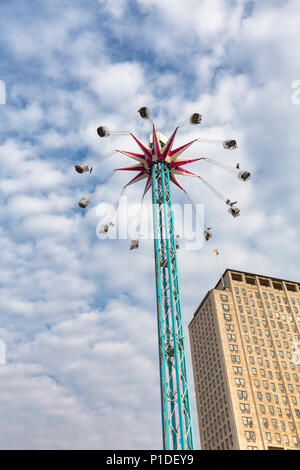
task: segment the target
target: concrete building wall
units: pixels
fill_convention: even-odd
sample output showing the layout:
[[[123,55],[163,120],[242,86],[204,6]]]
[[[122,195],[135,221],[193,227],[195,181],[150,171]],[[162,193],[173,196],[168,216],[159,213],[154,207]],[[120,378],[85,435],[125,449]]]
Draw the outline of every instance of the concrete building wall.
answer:
[[[220,280],[215,288],[208,293],[196,312],[189,326],[190,339],[201,445],[203,449],[267,449],[271,448],[300,449],[300,366],[293,358],[293,348],[299,340],[300,313],[300,291],[297,283],[227,269],[223,277],[225,288]]]

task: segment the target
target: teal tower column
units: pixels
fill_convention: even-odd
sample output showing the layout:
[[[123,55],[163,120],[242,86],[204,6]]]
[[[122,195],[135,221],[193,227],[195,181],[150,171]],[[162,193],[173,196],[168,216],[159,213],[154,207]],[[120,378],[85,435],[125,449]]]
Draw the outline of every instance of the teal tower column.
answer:
[[[194,448],[193,430],[188,379],[185,352],[185,344],[177,266],[176,243],[176,237],[174,231],[174,227],[170,186],[170,171],[168,163],[164,161],[158,161],[153,164],[151,169],[154,234],[155,265],[156,281],[159,360],[161,391],[162,429],[164,450],[190,450]]]

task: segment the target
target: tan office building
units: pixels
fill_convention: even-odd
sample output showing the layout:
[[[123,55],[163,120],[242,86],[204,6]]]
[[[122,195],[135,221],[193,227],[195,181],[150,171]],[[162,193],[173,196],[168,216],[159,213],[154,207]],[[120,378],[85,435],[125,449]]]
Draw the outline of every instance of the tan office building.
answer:
[[[202,449],[220,450],[224,449],[245,450],[300,449],[300,363],[297,354],[300,337],[300,287],[299,283],[228,269],[214,289],[208,292],[196,312],[189,326],[190,339],[201,445]]]

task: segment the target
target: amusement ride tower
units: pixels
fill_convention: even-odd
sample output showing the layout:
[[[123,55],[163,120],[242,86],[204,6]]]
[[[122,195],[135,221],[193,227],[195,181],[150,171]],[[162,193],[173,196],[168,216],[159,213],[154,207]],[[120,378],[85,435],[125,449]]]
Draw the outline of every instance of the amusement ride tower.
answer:
[[[106,137],[114,134],[131,135],[140,149],[140,154],[121,150],[116,151],[138,162],[128,167],[119,168],[113,171],[132,171],[138,173],[123,189],[132,184],[145,179],[146,183],[143,198],[152,186],[155,267],[157,316],[161,402],[163,449],[184,450],[190,450],[194,448],[193,430],[185,347],[184,331],[178,275],[176,250],[177,242],[174,227],[170,182],[174,183],[187,194],[176,177],[179,175],[200,178],[205,184],[224,200],[232,216],[237,217],[240,212],[236,205],[225,198],[209,183],[201,177],[185,169],[184,166],[199,160],[206,160],[237,173],[239,178],[245,181],[250,178],[250,173],[219,162],[203,158],[181,158],[181,154],[197,141],[212,142],[222,142],[224,148],[229,149],[237,148],[236,140],[214,141],[206,139],[195,139],[177,148],[173,149],[174,140],[178,130],[185,123],[196,125],[201,123],[202,118],[200,114],[194,113],[189,120],[178,126],[168,140],[163,135],[156,131],[154,124],[149,145],[144,144],[130,132],[110,131],[107,127],[100,126],[97,130],[99,137]],[[89,163],[80,163],[74,166],[79,173],[92,170]],[[144,107],[138,111],[143,119],[150,119],[150,114],[148,108]],[[204,236],[208,241],[212,236],[210,227],[204,231]],[[82,198],[79,204],[84,209],[90,201],[86,198]],[[133,240],[131,249],[138,248],[140,240]],[[104,224],[103,233],[109,230],[110,224]]]

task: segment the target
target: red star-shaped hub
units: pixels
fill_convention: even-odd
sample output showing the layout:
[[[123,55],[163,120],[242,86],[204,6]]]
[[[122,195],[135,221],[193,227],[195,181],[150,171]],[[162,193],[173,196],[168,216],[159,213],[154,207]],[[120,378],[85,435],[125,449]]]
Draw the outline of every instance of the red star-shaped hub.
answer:
[[[118,168],[118,170],[130,171],[134,171],[138,172],[137,176],[132,179],[126,186],[137,182],[147,178],[147,180],[143,196],[147,193],[151,185],[151,168],[155,161],[164,161],[169,164],[170,174],[170,180],[184,191],[184,190],[178,180],[176,175],[190,176],[197,177],[197,175],[183,168],[183,166],[196,161],[201,160],[201,158],[187,159],[178,158],[181,154],[197,140],[196,139],[184,145],[173,150],[172,149],[175,137],[178,130],[178,126],[165,144],[162,143],[153,124],[153,135],[152,133],[153,143],[152,148],[144,145],[141,141],[131,134],[143,153],[141,154],[123,151],[120,150],[119,152],[137,161],[139,163],[128,167]]]

